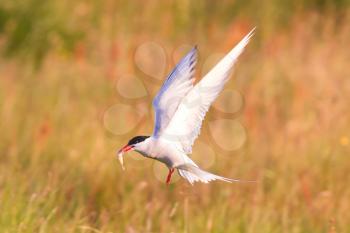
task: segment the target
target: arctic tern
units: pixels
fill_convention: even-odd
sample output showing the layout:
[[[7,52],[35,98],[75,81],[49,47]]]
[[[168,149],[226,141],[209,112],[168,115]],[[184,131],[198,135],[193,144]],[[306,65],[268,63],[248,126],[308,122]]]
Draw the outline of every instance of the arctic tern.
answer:
[[[133,150],[138,152],[145,157],[154,159],[163,163],[168,167],[169,171],[166,181],[169,185],[173,173],[176,169],[181,177],[185,178],[191,185],[195,182],[200,182],[207,183],[214,180],[219,180],[228,182],[239,181],[239,180],[227,178],[210,173],[199,168],[198,165],[187,156],[192,153],[192,147],[200,132],[202,122],[211,105],[222,90],[225,84],[229,79],[231,71],[238,58],[248,43],[254,33],[255,27],[251,32],[246,35],[230,52],[217,63],[215,67],[211,70],[194,86],[194,74],[197,61],[197,47],[194,47],[176,66],[168,76],[153,101],[153,106],[155,113],[155,124],[152,136],[137,136],[133,138],[123,147],[117,153],[120,162],[124,170],[123,159],[123,154]]]

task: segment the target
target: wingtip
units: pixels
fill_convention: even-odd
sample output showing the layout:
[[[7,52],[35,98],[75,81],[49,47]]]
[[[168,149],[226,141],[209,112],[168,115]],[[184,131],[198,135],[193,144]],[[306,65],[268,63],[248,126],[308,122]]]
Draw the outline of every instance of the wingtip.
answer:
[[[192,55],[191,59],[192,58],[193,60],[193,58],[197,59],[198,55],[198,50],[197,45],[194,45],[190,52]]]
[[[254,27],[253,28],[245,37],[248,41],[253,35],[254,37],[255,32],[257,28],[256,26]]]

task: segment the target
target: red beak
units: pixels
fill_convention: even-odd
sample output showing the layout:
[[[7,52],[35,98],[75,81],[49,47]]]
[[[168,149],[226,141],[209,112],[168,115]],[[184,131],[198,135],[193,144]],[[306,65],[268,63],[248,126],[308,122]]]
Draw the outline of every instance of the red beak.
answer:
[[[120,153],[122,152],[123,153],[129,152],[127,151],[133,150],[133,146],[127,145],[126,145],[117,152]]]

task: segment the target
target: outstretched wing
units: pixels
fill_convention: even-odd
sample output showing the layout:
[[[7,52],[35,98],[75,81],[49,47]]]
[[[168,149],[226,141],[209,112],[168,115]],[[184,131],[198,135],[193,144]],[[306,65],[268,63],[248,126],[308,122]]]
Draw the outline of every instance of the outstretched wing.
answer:
[[[168,124],[176,111],[181,101],[186,95],[193,87],[194,78],[193,77],[197,60],[197,49],[195,46],[176,66],[166,79],[157,95],[156,96],[153,101],[153,105],[155,112],[155,125],[153,133],[153,137],[158,137],[162,132]]]
[[[228,80],[230,75],[231,70],[238,58],[245,48],[254,32],[254,29],[240,41],[208,74],[199,82],[193,87],[183,99],[177,109],[172,119],[162,135],[166,139],[179,144],[183,151],[188,154],[192,152],[192,145],[199,134],[203,119],[210,106],[219,94]]]

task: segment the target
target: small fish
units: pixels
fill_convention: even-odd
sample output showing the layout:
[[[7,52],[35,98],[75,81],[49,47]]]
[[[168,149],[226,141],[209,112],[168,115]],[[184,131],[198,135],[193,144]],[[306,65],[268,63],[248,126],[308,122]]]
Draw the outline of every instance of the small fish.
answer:
[[[123,170],[125,170],[123,158],[123,152],[121,151],[119,152],[118,153],[118,159],[120,163]]]

